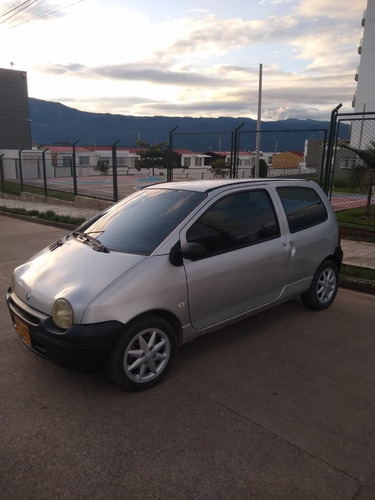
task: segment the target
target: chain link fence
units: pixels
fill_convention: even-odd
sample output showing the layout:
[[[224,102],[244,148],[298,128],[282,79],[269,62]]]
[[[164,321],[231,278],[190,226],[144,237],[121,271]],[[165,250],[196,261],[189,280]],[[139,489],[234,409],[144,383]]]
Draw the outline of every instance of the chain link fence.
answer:
[[[360,208],[369,210],[375,203],[375,155],[366,163],[361,157],[361,153],[366,152],[371,145],[371,141],[375,141],[375,113],[362,114],[354,113],[350,115],[338,115],[333,138],[331,158],[327,154],[326,173],[329,180],[327,189],[332,204],[337,211]]]
[[[51,147],[43,150],[15,151],[12,156],[0,155],[0,188],[5,192],[7,183],[18,185],[21,191],[37,188],[41,194],[48,196],[49,190],[57,190],[79,195],[115,201],[147,185],[160,182],[225,178],[282,177],[299,177],[313,179],[320,183],[329,196],[335,209],[339,211],[375,204],[374,180],[375,170],[364,163],[352,148],[364,150],[375,140],[375,113],[335,115],[329,131],[324,129],[248,131],[242,129],[242,125],[231,131],[223,131],[186,133],[173,130],[165,142],[163,156],[153,165],[143,169],[138,148],[119,148],[116,143],[108,147],[79,146]]]
[[[210,179],[219,177],[236,178],[271,177],[309,177],[318,180],[323,174],[322,167],[327,139],[327,130],[321,129],[297,130],[243,131],[238,129],[231,132],[197,134],[190,134],[179,133],[173,135],[173,149],[182,151],[181,166],[173,170],[173,179]],[[190,143],[192,135],[196,136],[195,142],[200,145],[200,153],[193,153],[182,149],[188,138]],[[321,148],[316,148],[317,144],[321,145]]]
[[[169,148],[179,153],[180,160],[178,165],[174,164],[171,177],[174,181],[187,180],[198,180],[231,177],[231,171],[233,159],[233,131],[221,131],[223,132],[203,133],[174,133],[171,137]],[[189,144],[189,149],[185,146]]]
[[[245,168],[243,157],[248,164],[249,160],[244,152],[250,151],[251,177],[307,177],[316,180],[322,175],[321,168],[324,157],[324,151],[327,140],[327,130],[321,129],[308,129],[306,130],[273,130],[257,132],[240,131],[238,152],[237,167],[236,171],[240,174]],[[318,142],[323,146],[322,150],[316,150],[315,146]]]
[[[66,146],[49,148],[42,151],[36,150],[26,151],[22,150],[11,156],[0,155],[0,189],[4,192],[18,192],[8,186],[12,185],[21,192],[26,191],[40,194],[46,197],[51,196],[56,196],[56,191],[78,196],[92,197],[106,200],[115,201],[132,193],[142,180],[149,177],[149,171],[137,171],[134,167],[136,155],[123,154],[114,148],[114,158],[111,146],[99,151],[95,151],[84,148],[75,148]]]
[[[174,155],[162,165],[145,168],[137,166],[140,158],[138,148],[118,148],[114,145],[99,149],[72,146],[46,148],[42,151],[19,151],[17,157],[2,159],[1,179],[20,184],[22,191],[27,185],[41,188],[46,197],[50,189],[68,192],[77,195],[97,197],[115,201],[148,184],[166,181],[203,180],[219,178],[290,177],[306,177],[317,180],[323,175],[324,152],[326,148],[327,130],[302,130],[266,131],[258,133],[254,131],[241,131],[239,126],[235,131],[183,133],[171,133],[166,150],[173,151]]]

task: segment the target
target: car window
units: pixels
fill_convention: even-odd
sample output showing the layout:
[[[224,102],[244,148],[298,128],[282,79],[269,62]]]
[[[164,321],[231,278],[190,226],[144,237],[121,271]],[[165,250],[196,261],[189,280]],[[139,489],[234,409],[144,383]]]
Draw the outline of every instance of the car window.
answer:
[[[313,226],[325,221],[328,216],[326,208],[323,202],[316,191],[312,188],[298,187],[279,187],[277,190],[285,210],[289,226],[290,232],[294,233]]]
[[[106,247],[110,250],[147,255],[151,253],[187,216],[205,197],[204,193],[179,190],[156,188],[142,190],[118,203],[105,212],[99,217],[83,225],[80,230],[96,238]]]
[[[215,203],[190,227],[186,234],[187,241],[200,243],[205,246],[208,256],[254,244],[280,236],[278,223],[273,206],[268,194],[265,190],[252,190],[226,196]]]

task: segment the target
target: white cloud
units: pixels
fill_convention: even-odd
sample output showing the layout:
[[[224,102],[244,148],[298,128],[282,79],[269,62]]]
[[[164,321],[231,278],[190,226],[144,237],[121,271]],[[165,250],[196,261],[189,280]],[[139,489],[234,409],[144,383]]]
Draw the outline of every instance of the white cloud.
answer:
[[[348,20],[357,19],[360,23],[360,17],[366,7],[365,2],[361,2],[350,0],[301,0],[298,9],[298,15],[315,18],[318,17],[330,17],[334,19],[350,19]]]
[[[263,61],[263,97],[265,118],[299,115],[328,116],[330,111],[340,101],[349,107],[355,87],[354,75],[359,59],[356,49],[362,30],[360,23],[366,0],[283,0],[254,2],[242,1],[229,5],[202,1],[200,5],[186,0],[181,11],[177,2],[163,12],[163,3],[149,2],[150,9],[135,11],[120,2],[86,0],[68,9],[12,29],[7,23],[0,24],[0,42],[5,49],[0,55],[0,66],[7,67],[14,60],[15,68],[28,71],[29,96],[61,102],[85,110],[131,114],[163,114],[201,116],[257,116],[258,64]],[[0,15],[10,4],[0,1]],[[40,10],[59,3],[40,3]],[[153,9],[159,9],[156,20]]]

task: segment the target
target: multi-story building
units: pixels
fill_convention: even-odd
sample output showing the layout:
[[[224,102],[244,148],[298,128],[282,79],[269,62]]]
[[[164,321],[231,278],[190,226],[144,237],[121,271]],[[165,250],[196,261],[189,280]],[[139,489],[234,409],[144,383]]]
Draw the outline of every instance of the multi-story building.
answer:
[[[362,25],[364,27],[363,36],[359,43],[358,51],[360,55],[360,62],[355,77],[357,81],[357,89],[353,101],[355,112],[375,112],[375,23],[375,0],[368,0],[367,9],[363,12]]]
[[[31,135],[29,113],[29,107],[27,83],[27,76],[26,72],[22,71],[3,69],[0,68],[0,150],[10,150],[31,149]]]
[[[369,141],[375,139],[374,116],[365,115],[365,113],[375,113],[375,0],[368,0],[367,7],[363,14],[362,21],[362,26],[364,27],[363,36],[359,42],[358,51],[360,55],[360,62],[355,75],[355,79],[357,82],[357,89],[354,95],[352,104],[356,113],[363,113],[364,120],[353,123],[351,141],[351,146],[363,149],[368,145]]]

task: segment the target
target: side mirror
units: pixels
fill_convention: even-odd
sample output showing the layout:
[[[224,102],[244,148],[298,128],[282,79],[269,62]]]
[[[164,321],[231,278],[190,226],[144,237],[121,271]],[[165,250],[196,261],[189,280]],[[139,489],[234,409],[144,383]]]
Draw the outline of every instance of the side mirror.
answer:
[[[207,253],[206,249],[202,244],[194,242],[187,242],[181,247],[180,251],[180,255],[185,259],[193,261],[198,260],[205,257]]]

